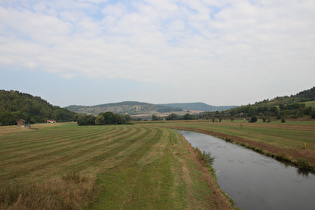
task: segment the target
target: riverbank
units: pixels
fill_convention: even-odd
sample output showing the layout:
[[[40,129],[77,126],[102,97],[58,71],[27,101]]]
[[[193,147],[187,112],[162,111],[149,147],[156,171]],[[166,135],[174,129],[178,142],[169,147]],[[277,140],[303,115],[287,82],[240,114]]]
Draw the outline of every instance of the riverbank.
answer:
[[[178,122],[170,122],[155,124],[155,126],[167,127],[178,130],[194,131],[211,135],[218,137],[227,141],[233,142],[266,155],[273,157],[279,160],[289,162],[298,166],[300,160],[307,160],[314,172],[315,162],[315,124],[310,124],[307,122],[304,124],[298,123],[300,124],[284,124],[242,123],[223,123],[201,122],[196,121],[194,122]],[[305,142],[306,148],[303,146]]]

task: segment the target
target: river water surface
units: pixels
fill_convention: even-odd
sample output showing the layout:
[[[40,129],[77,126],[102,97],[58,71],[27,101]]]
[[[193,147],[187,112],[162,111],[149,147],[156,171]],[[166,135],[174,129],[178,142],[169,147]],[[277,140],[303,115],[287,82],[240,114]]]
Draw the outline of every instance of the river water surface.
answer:
[[[197,147],[202,151],[210,152],[215,158],[213,168],[215,169],[219,187],[230,196],[235,201],[235,206],[246,210],[273,209],[281,210],[282,209],[315,210],[315,175],[310,173],[302,173],[294,167],[285,165],[269,157],[260,154],[240,146],[209,135],[199,133],[184,131],[179,131],[193,147]]]

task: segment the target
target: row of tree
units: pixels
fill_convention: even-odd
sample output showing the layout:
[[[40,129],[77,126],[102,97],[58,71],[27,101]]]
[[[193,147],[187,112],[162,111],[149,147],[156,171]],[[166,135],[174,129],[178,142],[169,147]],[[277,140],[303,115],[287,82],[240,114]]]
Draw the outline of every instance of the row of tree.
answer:
[[[80,115],[78,119],[77,120],[77,124],[80,125],[111,125],[124,124],[128,123],[131,119],[132,118],[128,115],[123,115],[115,113],[109,112],[103,112],[105,113],[100,113],[96,116],[92,115]]]
[[[180,116],[174,113],[172,113],[164,118],[167,120],[193,120],[197,118],[195,116],[188,113],[183,116]],[[152,117],[152,121],[155,121],[162,120],[162,118],[158,116],[153,114]]]
[[[314,115],[314,111],[312,107],[306,107],[305,103],[295,103],[291,104],[281,104],[278,106],[260,106],[250,105],[237,107],[230,110],[228,110],[229,115],[233,117],[246,117],[257,116],[264,117],[262,116],[273,117],[277,117],[277,118],[285,116],[292,118],[296,118],[306,116],[304,115],[312,116]]]
[[[269,122],[271,118],[281,119],[283,122],[285,118],[297,118],[307,116],[309,116],[314,119],[315,117],[315,110],[311,107],[306,107],[304,103],[299,104],[284,105],[276,106],[256,106],[250,105],[238,107],[229,110],[218,112],[219,111],[213,112],[205,112],[197,116],[197,118],[205,119],[209,119],[213,121],[220,121],[223,119],[231,119],[231,121],[237,118],[243,118],[253,122],[252,117],[260,118],[265,122]]]
[[[285,122],[285,118],[296,118],[306,116],[311,116],[311,118],[315,118],[315,110],[311,107],[306,107],[305,103],[294,103],[286,105],[282,104],[278,106],[261,106],[249,105],[237,107],[232,109],[223,111],[219,111],[205,112],[195,116],[188,113],[182,116],[172,113],[164,118],[167,120],[187,120],[204,119],[211,120],[214,122],[220,122],[224,119],[229,119],[232,121],[237,118],[242,118],[246,119],[250,122],[256,122],[258,118],[263,120],[263,122],[270,122],[270,118],[276,118],[282,120],[282,122]],[[161,117],[155,116],[157,115],[152,115],[152,120],[154,121],[161,120]]]

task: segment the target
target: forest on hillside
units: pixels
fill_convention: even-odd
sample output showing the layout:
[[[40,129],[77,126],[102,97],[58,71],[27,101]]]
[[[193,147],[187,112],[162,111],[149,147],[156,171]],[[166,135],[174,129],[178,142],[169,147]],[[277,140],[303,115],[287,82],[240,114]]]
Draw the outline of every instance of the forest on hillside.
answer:
[[[0,125],[12,125],[16,124],[17,120],[24,119],[28,123],[42,123],[47,121],[45,120],[55,120],[58,122],[71,121],[75,120],[75,113],[70,111],[66,109],[61,108],[58,106],[54,106],[39,97],[13,90],[9,91],[4,90],[0,90]]]
[[[198,118],[212,119],[212,121],[219,121],[222,119],[229,119],[242,118],[250,120],[253,116],[253,119],[260,118],[264,121],[270,121],[270,117],[271,118],[281,119],[284,123],[285,118],[293,118],[297,119],[305,116],[309,116],[314,119],[315,117],[315,110],[313,106],[306,106],[307,102],[315,101],[315,87],[311,88],[311,89],[299,92],[295,95],[279,97],[277,97],[271,100],[264,100],[260,102],[256,102],[255,104],[250,104],[237,107],[225,111],[217,112],[205,112],[198,116]]]
[[[295,95],[278,97],[275,98],[270,100],[267,99],[260,102],[256,102],[255,105],[260,106],[266,106],[264,105],[273,106],[278,106],[282,104],[291,104],[302,103],[310,101],[315,101],[315,87],[312,88],[307,90],[305,90],[300,92]]]

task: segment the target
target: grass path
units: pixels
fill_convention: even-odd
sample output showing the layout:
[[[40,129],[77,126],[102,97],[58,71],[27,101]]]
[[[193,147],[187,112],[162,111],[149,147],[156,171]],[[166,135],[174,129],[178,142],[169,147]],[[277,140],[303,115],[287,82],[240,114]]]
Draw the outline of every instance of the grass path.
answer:
[[[208,169],[201,165],[197,159],[193,149],[181,135],[173,130],[157,127],[138,125],[96,126],[78,126],[73,123],[65,123],[57,125],[35,125],[40,129],[32,130],[21,130],[14,127],[0,127],[0,209],[112,209],[189,209],[193,208],[208,209],[228,209],[232,208],[227,198],[223,196],[210,175]]]

